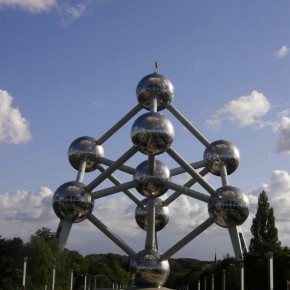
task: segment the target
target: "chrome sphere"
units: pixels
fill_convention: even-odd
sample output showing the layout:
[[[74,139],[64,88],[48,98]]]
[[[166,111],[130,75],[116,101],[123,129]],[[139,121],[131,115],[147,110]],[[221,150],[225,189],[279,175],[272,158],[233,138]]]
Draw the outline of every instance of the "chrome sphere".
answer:
[[[52,204],[53,202],[53,208],[56,215],[61,219],[64,219],[76,223],[80,222],[86,219],[88,215],[92,212],[94,205],[94,201],[89,193],[85,192],[83,183],[75,181],[71,181],[63,184],[56,190],[54,194]]]
[[[137,86],[136,91],[137,98],[139,103],[141,104],[144,109],[150,110],[150,101],[152,97],[157,97],[157,110],[159,111],[165,109],[171,102],[173,98],[174,94],[174,88],[170,80],[162,75],[155,72],[155,73],[148,75],[141,79]]]
[[[158,197],[164,194],[168,189],[168,188],[164,181],[170,181],[171,179],[170,172],[167,166],[162,162],[158,160],[155,161],[155,165],[153,174],[149,174],[149,164],[148,159],[138,165],[136,169],[136,173],[135,173],[133,178],[138,181],[136,188],[143,196],[148,197]]]
[[[168,260],[159,261],[159,256],[158,250],[151,250],[144,250],[139,252],[137,257],[131,260],[130,266],[130,270],[132,274],[133,283],[134,283],[136,287],[162,287],[166,281],[168,277],[170,272],[170,268]]]
[[[227,170],[227,174],[229,175],[235,171],[239,165],[240,159],[240,154],[238,149],[231,142],[223,140],[219,140],[210,144],[206,149],[204,153],[203,158],[209,161],[209,163],[208,168],[211,173],[217,176],[221,176],[220,167],[223,163],[226,166]]]
[[[239,189],[235,187],[229,186],[224,186],[216,190],[216,195],[210,198],[208,205],[208,209],[210,217],[213,218],[215,223],[220,226],[226,228],[233,226],[237,226],[244,223],[248,217],[249,213],[249,201],[246,195]]]
[[[99,162],[99,157],[103,157],[104,155],[104,151],[102,146],[96,144],[96,140],[91,137],[85,136],[83,137],[77,138],[76,140],[72,142],[70,146],[68,151],[68,155],[69,161],[73,168],[77,170],[79,170],[80,165],[82,161],[86,161],[86,170],[84,171],[89,172],[93,171],[97,168],[98,160]]]
[[[167,224],[169,220],[169,208],[166,206],[162,206],[162,201],[160,198],[156,198],[155,201],[155,231],[159,231],[163,229]],[[147,231],[148,226],[148,222],[147,218],[148,214],[148,206],[147,208],[148,202],[148,198],[146,198],[141,201],[143,205],[139,205],[136,207],[135,214],[135,219],[140,228],[146,231]]]
[[[131,138],[133,143],[138,147],[139,151],[147,155],[157,155],[162,153],[169,149],[173,141],[174,137],[174,129],[172,124],[169,119],[160,113],[154,112],[150,112],[142,115],[136,119],[132,126],[131,133]]]

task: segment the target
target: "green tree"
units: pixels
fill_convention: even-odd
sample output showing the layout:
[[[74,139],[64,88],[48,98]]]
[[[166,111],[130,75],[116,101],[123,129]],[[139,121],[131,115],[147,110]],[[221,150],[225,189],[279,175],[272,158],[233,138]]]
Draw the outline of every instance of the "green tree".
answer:
[[[250,253],[264,254],[270,251],[276,251],[280,249],[281,245],[278,236],[278,231],[275,225],[275,221],[274,210],[270,206],[267,195],[264,190],[259,196],[258,201],[258,205],[256,215],[253,220],[251,228],[251,232],[253,236],[250,242],[250,248],[249,246]]]
[[[22,240],[19,238],[5,239],[0,236],[0,261],[1,259],[0,268],[0,289],[10,290],[17,289],[17,286],[20,286],[22,282],[23,264],[23,249],[24,245]]]

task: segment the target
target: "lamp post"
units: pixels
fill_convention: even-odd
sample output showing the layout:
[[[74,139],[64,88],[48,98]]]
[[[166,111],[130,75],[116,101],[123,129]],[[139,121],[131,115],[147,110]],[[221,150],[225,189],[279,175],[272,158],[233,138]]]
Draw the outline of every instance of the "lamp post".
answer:
[[[273,252],[268,252],[268,268],[269,284],[269,290],[273,290],[274,289],[273,276]]]
[[[70,286],[70,290],[73,290],[73,281],[74,271],[72,268],[71,273],[71,277]]]
[[[22,284],[24,290],[25,289],[26,279],[26,275],[27,263],[28,257],[24,257],[24,261],[23,272],[23,280]]]
[[[224,268],[222,271],[222,290],[226,290],[226,271]]]
[[[54,261],[53,266],[53,270],[52,285],[52,290],[56,289],[55,288],[55,279],[56,265]]]
[[[244,290],[244,264],[242,261],[240,264],[240,290]]]

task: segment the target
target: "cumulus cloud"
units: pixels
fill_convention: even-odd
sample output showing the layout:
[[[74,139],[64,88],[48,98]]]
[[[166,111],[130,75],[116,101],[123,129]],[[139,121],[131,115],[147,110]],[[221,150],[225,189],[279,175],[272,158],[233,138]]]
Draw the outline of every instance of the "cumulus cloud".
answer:
[[[11,143],[16,144],[28,142],[32,138],[29,129],[29,125],[26,119],[22,117],[21,113],[18,108],[13,108],[12,105],[13,98],[8,92],[4,90],[0,90],[0,143]]]
[[[23,190],[19,190],[13,193],[3,192],[5,193],[0,193],[0,227],[6,230],[1,233],[5,238],[18,236],[25,240],[29,239],[29,237],[39,229],[43,227],[53,228],[53,230],[56,230],[58,220],[54,213],[51,205],[52,191],[46,187],[42,187],[34,192],[30,192]]]
[[[290,110],[285,110],[278,114],[278,121],[274,122],[272,126],[274,133],[275,131],[278,135],[277,143],[277,147],[276,149],[277,153],[281,153],[290,154]]]
[[[247,126],[252,125],[260,127],[264,125],[261,119],[270,109],[271,107],[270,103],[264,95],[254,90],[251,94],[246,96],[242,96],[237,99],[231,101],[222,108],[217,111],[213,113],[212,118],[207,121],[206,125],[211,128],[216,128],[220,126],[222,122],[227,121],[231,121],[239,123],[242,126]]]
[[[274,54],[277,58],[284,58],[289,52],[289,48],[286,46],[282,46],[279,50],[275,51]]]
[[[89,7],[92,7],[93,3],[97,3],[100,1],[84,0],[80,1],[80,0],[76,1],[58,0],[0,0],[0,9],[11,8],[17,9],[21,9],[30,13],[36,14],[45,13],[56,13],[61,19],[62,23],[67,24],[76,19],[84,15],[88,11]]]
[[[28,11],[32,13],[40,13],[50,11],[54,8],[57,2],[57,0],[0,0],[0,8],[10,7],[13,8],[19,8]]]

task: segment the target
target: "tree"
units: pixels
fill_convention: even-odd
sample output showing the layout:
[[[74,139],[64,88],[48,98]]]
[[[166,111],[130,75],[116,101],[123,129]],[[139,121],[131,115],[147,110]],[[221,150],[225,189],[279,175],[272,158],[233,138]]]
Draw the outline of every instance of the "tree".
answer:
[[[250,253],[262,254],[266,253],[270,251],[276,251],[280,249],[281,244],[278,238],[278,231],[275,225],[275,221],[274,210],[270,206],[267,195],[264,190],[260,195],[258,199],[258,205],[256,215],[253,221],[251,228],[251,232],[253,236],[250,242],[250,248],[249,246]]]

